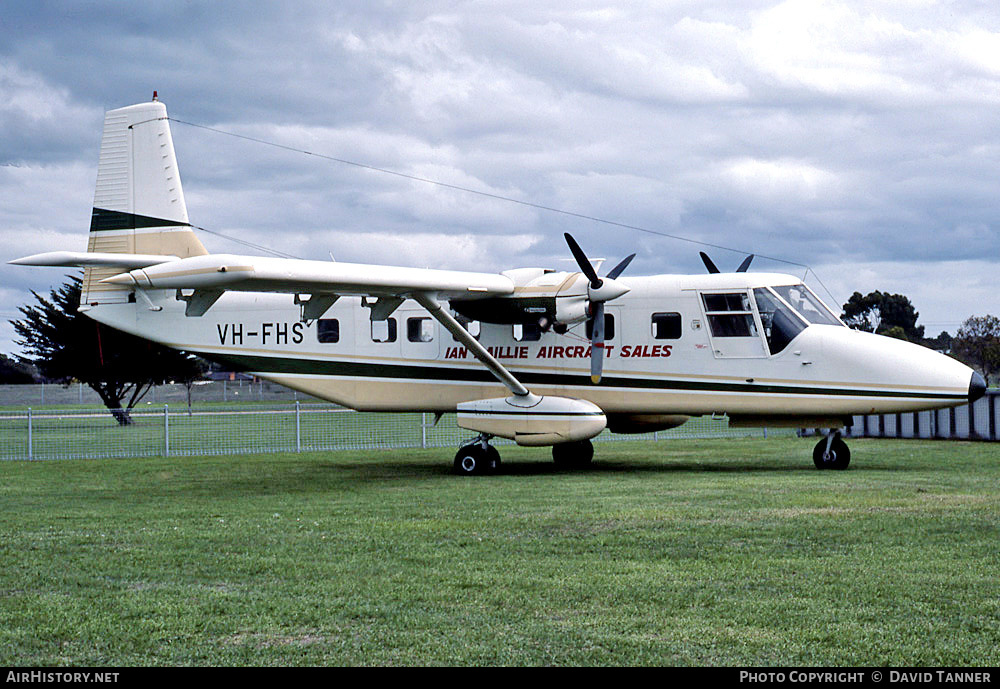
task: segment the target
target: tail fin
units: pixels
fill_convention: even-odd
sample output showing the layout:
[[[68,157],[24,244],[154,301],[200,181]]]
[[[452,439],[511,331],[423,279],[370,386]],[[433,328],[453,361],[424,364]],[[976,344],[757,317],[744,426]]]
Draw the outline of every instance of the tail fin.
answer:
[[[107,111],[105,119],[88,247],[88,252],[174,255],[183,258],[207,253],[189,223],[165,105],[155,101]],[[120,303],[128,300],[129,289],[98,282],[116,273],[116,268],[87,268],[84,274],[82,303]]]

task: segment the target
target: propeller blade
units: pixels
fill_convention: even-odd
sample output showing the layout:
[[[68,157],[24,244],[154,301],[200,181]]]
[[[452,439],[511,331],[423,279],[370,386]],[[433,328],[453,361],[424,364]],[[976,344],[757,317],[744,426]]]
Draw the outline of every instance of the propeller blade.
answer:
[[[720,273],[720,271],[708,256],[705,252],[698,252],[703,262],[709,273]]]
[[[750,255],[746,257],[737,269],[736,272],[746,272],[755,256],[754,254],[750,254]]]
[[[581,248],[569,233],[564,233],[564,236],[575,259],[582,272],[588,279],[593,289],[599,289],[603,283],[597,274],[592,265]]]
[[[607,273],[606,277],[613,280],[620,276],[636,255],[635,252],[624,259]]]
[[[605,325],[604,306],[604,302],[595,302],[593,306],[594,315],[593,320],[591,350],[591,379],[594,384],[599,383],[601,378],[603,366],[604,344]]]

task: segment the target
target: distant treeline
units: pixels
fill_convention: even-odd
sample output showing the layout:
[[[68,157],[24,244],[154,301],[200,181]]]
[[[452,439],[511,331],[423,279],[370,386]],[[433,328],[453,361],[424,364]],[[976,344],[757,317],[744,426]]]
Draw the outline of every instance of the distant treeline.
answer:
[[[0,384],[27,384],[32,383],[45,382],[43,378],[32,365],[19,362],[15,359],[0,353]]]

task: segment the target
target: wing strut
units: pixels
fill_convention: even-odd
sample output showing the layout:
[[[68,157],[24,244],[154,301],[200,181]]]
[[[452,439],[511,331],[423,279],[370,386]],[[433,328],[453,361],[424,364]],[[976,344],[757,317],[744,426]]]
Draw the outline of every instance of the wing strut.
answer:
[[[430,293],[416,292],[411,296],[461,342],[478,359],[517,397],[523,401],[528,402],[539,399],[522,384],[469,333]]]

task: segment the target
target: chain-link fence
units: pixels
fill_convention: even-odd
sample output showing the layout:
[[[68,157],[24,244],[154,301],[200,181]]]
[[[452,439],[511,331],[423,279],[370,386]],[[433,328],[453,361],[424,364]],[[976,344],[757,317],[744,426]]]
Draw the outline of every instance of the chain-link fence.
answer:
[[[131,412],[129,425],[122,425],[104,408],[57,410],[47,408],[0,412],[0,459],[61,459],[232,454],[326,450],[456,447],[475,434],[456,425],[454,414],[437,418],[431,413],[361,413],[322,403],[291,402],[282,404],[222,405],[200,405],[189,408],[185,405],[146,405]],[[701,417],[675,429],[640,435],[613,435],[606,431],[596,441],[767,436],[767,429],[729,429],[726,418]],[[496,444],[510,443],[499,439]]]
[[[241,377],[233,380],[196,381],[190,386],[182,384],[170,384],[153,387],[142,399],[141,404],[153,406],[188,404],[189,399],[192,404],[209,403],[280,402],[306,401],[316,399],[275,383]],[[29,407],[34,408],[46,406],[65,408],[77,406],[103,406],[100,397],[85,384],[75,383],[68,385],[50,383],[46,384],[12,385],[0,385],[0,408],[19,407]]]
[[[131,424],[121,426],[90,389],[82,385],[0,385],[0,459],[60,459],[196,455],[338,450],[455,447],[475,434],[457,426],[453,414],[437,419],[430,413],[359,413],[326,403],[273,383],[247,380],[205,382],[193,386],[169,385],[155,387],[131,413]],[[845,434],[854,437],[946,438],[1000,440],[1000,391],[992,390],[975,404],[928,412],[857,417]],[[757,437],[795,434],[793,429],[731,429],[726,418],[698,417],[675,429],[640,435],[616,435],[606,431],[594,441],[663,440],[690,438]],[[496,445],[511,442],[497,439]]]

